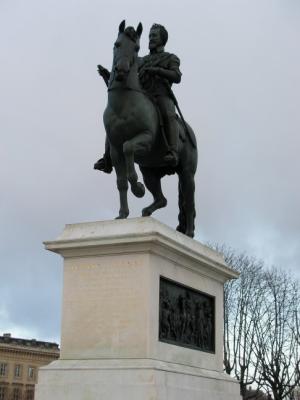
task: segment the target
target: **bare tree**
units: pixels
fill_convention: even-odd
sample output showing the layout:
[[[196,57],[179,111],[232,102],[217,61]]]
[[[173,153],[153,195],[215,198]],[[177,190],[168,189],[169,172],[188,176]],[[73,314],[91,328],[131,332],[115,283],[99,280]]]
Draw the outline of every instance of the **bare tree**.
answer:
[[[230,281],[225,285],[224,292],[224,365],[225,371],[229,374],[233,374],[240,381],[240,391],[242,396],[245,397],[247,387],[252,384],[260,381],[258,375],[258,365],[255,352],[256,328],[257,321],[261,316],[262,308],[261,308],[263,292],[262,287],[261,276],[263,272],[263,263],[244,254],[238,254],[234,251],[224,246],[214,246],[217,251],[223,253],[226,263],[240,273],[239,279]],[[257,384],[257,394],[262,385]],[[255,396],[255,391],[252,395]]]
[[[273,268],[263,274],[264,284],[264,295],[262,299],[263,318],[259,319],[255,327],[256,340],[253,342],[255,347],[255,353],[258,363],[258,372],[265,388],[270,390],[275,400],[291,399],[296,387],[300,384],[299,334],[299,286],[298,282],[294,281],[291,275],[281,270]]]
[[[293,399],[296,387],[300,385],[300,349],[300,328],[299,324],[300,316],[300,295],[299,282],[295,281],[292,275],[278,269],[267,270],[261,261],[249,257],[245,254],[239,254],[233,250],[224,246],[211,246],[223,254],[228,265],[241,273],[239,279],[230,281],[225,285],[224,292],[224,368],[227,373],[233,375],[239,380],[241,394],[245,397],[247,387],[251,385],[256,386],[256,393],[252,391],[254,399],[261,389],[276,400]]]

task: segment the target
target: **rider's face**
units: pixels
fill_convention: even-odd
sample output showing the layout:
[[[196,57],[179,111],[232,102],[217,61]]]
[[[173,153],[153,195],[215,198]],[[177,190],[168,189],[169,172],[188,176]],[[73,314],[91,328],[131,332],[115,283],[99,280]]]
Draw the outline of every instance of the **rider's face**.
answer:
[[[163,45],[161,38],[160,31],[160,30],[156,28],[150,30],[149,39],[149,49],[150,51],[159,47]]]

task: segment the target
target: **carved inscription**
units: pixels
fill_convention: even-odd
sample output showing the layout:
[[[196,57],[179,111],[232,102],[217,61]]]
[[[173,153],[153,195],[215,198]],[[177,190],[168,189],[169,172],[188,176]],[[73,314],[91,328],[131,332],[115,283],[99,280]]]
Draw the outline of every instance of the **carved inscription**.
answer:
[[[215,313],[214,297],[208,295],[165,278],[161,277],[160,282],[159,317],[159,340],[173,344],[191,348],[203,351],[211,352],[215,352],[215,329],[214,325]]]
[[[107,256],[91,258],[77,258],[67,260],[65,269],[64,304],[67,309],[65,313],[69,318],[68,326],[82,326],[87,328],[85,346],[95,346],[99,349],[116,349],[123,346],[127,346],[130,337],[136,348],[144,338],[139,334],[146,325],[146,314],[142,311],[146,308],[143,302],[145,298],[144,294],[146,277],[143,266],[144,260],[143,256],[134,256],[125,254],[120,257]],[[134,330],[132,326],[141,328]]]

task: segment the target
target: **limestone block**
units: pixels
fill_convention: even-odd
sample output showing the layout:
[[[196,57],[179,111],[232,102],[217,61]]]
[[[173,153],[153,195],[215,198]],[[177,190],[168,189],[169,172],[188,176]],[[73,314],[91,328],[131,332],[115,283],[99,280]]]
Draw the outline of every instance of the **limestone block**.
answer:
[[[64,258],[64,278],[61,347],[61,359],[40,370],[37,391],[37,400],[99,399],[108,400],[134,399],[169,400],[183,399],[240,400],[238,384],[222,372],[223,302],[223,286],[225,281],[239,276],[236,272],[227,267],[221,255],[198,242],[160,223],[152,218],[131,219],[67,225],[57,240],[45,242],[46,248],[59,254]],[[213,297],[215,305],[215,352],[207,352],[159,341],[159,288],[161,276]]]

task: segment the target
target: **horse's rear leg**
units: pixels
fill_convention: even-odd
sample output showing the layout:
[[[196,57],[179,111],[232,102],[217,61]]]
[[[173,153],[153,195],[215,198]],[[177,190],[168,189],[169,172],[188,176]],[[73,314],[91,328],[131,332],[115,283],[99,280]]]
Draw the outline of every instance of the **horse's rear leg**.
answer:
[[[143,197],[145,193],[145,188],[142,182],[138,182],[138,176],[135,169],[134,163],[134,159],[135,155],[142,156],[150,150],[152,139],[152,134],[148,131],[144,131],[130,140],[126,141],[123,145],[123,149],[126,165],[127,178],[131,186],[131,190],[133,194],[137,197]]]
[[[146,186],[153,196],[154,202],[142,210],[142,216],[148,216],[152,215],[152,213],[158,209],[165,207],[167,204],[167,200],[164,196],[162,192],[161,185],[161,179],[159,175],[155,173],[155,170],[148,168],[144,168],[140,167],[141,171],[143,175],[143,179]]]
[[[129,213],[128,202],[127,198],[128,184],[126,172],[126,166],[124,156],[121,148],[118,152],[113,146],[111,149],[111,156],[113,165],[115,169],[117,180],[117,186],[119,193],[120,201],[120,205],[119,214],[115,219],[124,219],[128,217]]]
[[[194,222],[196,213],[195,210],[195,202],[194,198],[195,188],[194,173],[188,169],[181,171],[179,177],[179,183],[181,191],[180,201],[182,202],[180,205],[180,212],[184,212],[184,216],[182,218],[185,224],[185,232],[184,232],[187,236],[194,237]],[[181,229],[177,229],[181,231]]]

